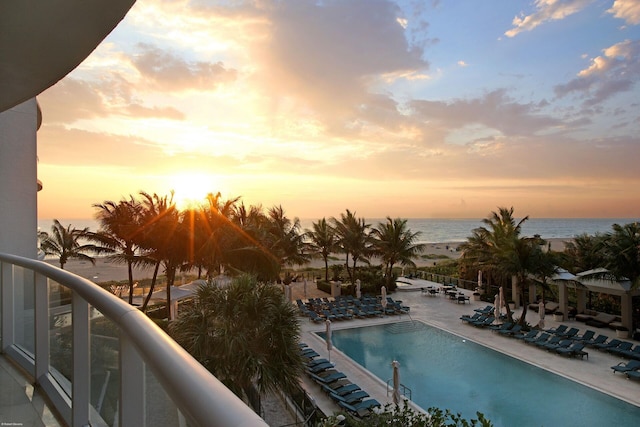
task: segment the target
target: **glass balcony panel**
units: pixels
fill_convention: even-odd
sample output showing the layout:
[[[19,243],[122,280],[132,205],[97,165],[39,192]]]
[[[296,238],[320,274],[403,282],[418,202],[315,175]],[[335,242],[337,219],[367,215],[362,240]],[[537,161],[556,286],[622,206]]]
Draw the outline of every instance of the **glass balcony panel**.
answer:
[[[33,357],[35,352],[35,335],[34,331],[35,323],[35,300],[34,275],[33,271],[17,266],[13,266],[14,294],[13,305],[14,303],[14,342],[24,351]]]
[[[52,375],[69,396],[72,396],[71,383],[73,378],[72,359],[72,350],[73,346],[72,333],[72,317],[71,290],[52,280],[48,280],[49,300],[49,344],[50,350],[49,359],[50,371]]]
[[[90,402],[94,409],[91,413],[92,424],[113,426],[117,425],[117,420],[119,393],[120,388],[119,357],[120,340],[117,325],[105,317],[95,307],[90,307],[90,347],[91,359],[90,363],[91,379]],[[99,415],[100,420],[93,419]]]
[[[145,375],[145,394],[146,400],[145,404],[146,412],[146,425],[149,426],[167,427],[180,425],[179,420],[178,410],[176,406],[167,394],[150,369],[146,366]]]

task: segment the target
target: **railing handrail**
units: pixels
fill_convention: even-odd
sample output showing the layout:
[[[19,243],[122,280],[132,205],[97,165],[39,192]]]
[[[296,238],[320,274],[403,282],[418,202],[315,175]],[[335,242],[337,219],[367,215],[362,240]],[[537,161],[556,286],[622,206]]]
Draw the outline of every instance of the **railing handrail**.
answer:
[[[211,425],[212,419],[219,425],[240,427],[251,426],[268,426],[265,422],[243,402],[143,313],[87,279],[56,267],[45,262],[0,252],[0,261],[16,265],[36,272],[55,281],[60,284],[71,289],[110,320],[117,324],[121,332],[125,334],[134,345],[142,360],[148,365],[167,393],[180,410],[189,420],[198,425]]]

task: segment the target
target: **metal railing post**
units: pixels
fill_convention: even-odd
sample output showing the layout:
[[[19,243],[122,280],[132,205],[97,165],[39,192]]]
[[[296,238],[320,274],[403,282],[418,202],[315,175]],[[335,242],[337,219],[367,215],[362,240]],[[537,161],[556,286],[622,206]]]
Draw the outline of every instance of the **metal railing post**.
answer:
[[[49,367],[49,296],[47,278],[39,274],[32,272],[35,276],[35,296],[34,307],[35,317],[34,321],[35,327],[35,378],[40,379],[48,373]]]
[[[82,427],[90,425],[89,418],[90,392],[90,351],[89,318],[89,303],[85,300],[76,292],[72,290],[72,328],[73,340],[72,357],[73,365],[72,369],[73,373],[72,384],[72,427]]]
[[[119,424],[122,427],[143,427],[146,425],[145,418],[146,413],[145,373],[145,365],[130,339],[124,334],[120,334],[120,348],[119,352],[120,358],[119,368],[120,376]]]

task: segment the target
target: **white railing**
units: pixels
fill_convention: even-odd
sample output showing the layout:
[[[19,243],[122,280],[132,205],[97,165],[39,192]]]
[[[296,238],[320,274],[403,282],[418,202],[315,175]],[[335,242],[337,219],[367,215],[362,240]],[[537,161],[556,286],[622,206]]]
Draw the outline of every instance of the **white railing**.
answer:
[[[32,375],[66,423],[73,427],[90,426],[149,427],[178,425],[239,427],[268,426],[264,421],[156,325],[146,315],[90,281],[44,262],[0,253],[0,292],[1,350],[10,358]]]

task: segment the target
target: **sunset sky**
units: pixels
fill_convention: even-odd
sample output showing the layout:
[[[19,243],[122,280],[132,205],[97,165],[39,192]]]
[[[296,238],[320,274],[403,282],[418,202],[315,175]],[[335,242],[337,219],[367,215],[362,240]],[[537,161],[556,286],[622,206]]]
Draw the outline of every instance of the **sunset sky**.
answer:
[[[44,120],[38,134],[38,176],[45,186],[38,196],[40,218],[92,218],[92,204],[121,199],[142,191],[164,195],[175,189],[176,199],[201,199],[209,192],[221,192],[224,199],[240,196],[245,204],[282,205],[289,217],[311,218],[337,216],[347,208],[364,217],[484,218],[499,206],[513,206],[518,214],[534,217],[640,217],[640,0],[428,1],[343,0],[220,1],[138,0],[124,20],[74,72],[38,97]]]

